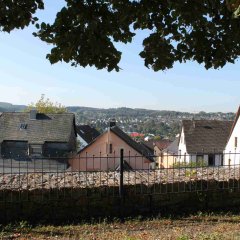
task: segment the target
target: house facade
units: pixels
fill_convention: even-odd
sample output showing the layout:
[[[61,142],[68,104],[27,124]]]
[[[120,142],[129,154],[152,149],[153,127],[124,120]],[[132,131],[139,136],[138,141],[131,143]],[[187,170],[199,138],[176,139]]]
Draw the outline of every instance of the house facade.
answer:
[[[157,160],[159,168],[169,168],[173,167],[173,165],[177,163],[178,157],[178,149],[179,137],[177,136],[174,141],[169,144],[166,148],[162,149],[158,156],[157,155]]]
[[[226,145],[224,157],[224,165],[231,165],[240,164],[240,106],[238,110],[239,111],[237,111],[233,125]]]
[[[163,160],[162,158],[164,149],[165,149],[173,142],[167,139],[161,139],[163,140],[152,141],[153,145],[153,149],[155,158],[156,166],[158,168],[163,168],[163,164],[162,160]]]
[[[58,157],[66,156],[70,153],[76,151],[76,141],[75,118],[74,114],[70,113],[48,114],[37,113],[34,109],[30,113],[22,112],[5,112],[0,115],[0,151],[2,158],[37,157]]]
[[[203,163],[209,166],[219,166],[223,165],[223,155],[226,144],[232,127],[233,121],[204,120],[183,120],[182,125],[178,148],[178,161],[188,163]]]
[[[150,169],[154,161],[148,148],[143,145],[136,142],[129,136],[125,133],[117,126],[115,122],[111,122],[108,130],[96,138],[88,145],[80,151],[76,157],[70,160],[69,164],[71,165],[73,171],[101,171],[114,170],[119,167],[120,154],[120,150],[123,149],[124,151],[124,165],[129,169]]]

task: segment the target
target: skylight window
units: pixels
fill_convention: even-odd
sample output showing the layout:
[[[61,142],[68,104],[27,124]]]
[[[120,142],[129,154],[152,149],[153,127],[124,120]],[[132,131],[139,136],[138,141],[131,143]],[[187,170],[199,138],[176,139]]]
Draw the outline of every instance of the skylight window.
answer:
[[[210,126],[204,126],[205,129],[212,129],[212,127]]]
[[[21,123],[19,128],[21,129],[19,130],[23,130],[27,129],[27,124],[23,123]]]

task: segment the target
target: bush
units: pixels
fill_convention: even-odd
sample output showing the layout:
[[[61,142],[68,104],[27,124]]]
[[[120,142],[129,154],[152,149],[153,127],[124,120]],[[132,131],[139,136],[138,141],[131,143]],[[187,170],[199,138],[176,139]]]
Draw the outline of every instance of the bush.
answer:
[[[178,162],[173,164],[173,167],[176,168],[191,168],[202,167],[206,167],[207,165],[207,164],[203,159],[202,161],[194,162],[188,162],[190,163],[184,162]]]

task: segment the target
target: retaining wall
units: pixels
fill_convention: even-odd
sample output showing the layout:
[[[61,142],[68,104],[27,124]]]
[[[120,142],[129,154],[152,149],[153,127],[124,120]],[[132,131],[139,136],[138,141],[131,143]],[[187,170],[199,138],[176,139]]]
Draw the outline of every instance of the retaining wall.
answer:
[[[141,215],[174,214],[179,214],[202,210],[227,209],[235,208],[240,206],[240,192],[238,186],[240,186],[240,181],[234,180],[225,182],[209,181],[201,181],[187,184],[185,183],[163,184],[154,185],[150,187],[139,185],[129,185],[124,187],[124,197],[119,197],[118,191],[118,187],[101,187],[85,189],[80,188],[43,189],[14,191],[12,190],[0,190],[0,222],[3,223],[25,220],[32,222],[41,223],[48,222],[52,223],[69,222],[85,220],[89,220],[93,218],[104,218],[125,217]],[[162,188],[162,194],[154,194],[155,188]]]

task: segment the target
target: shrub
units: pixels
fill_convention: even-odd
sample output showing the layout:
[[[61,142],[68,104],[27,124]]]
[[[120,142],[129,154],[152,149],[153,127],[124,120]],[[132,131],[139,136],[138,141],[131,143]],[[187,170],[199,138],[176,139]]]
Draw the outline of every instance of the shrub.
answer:
[[[173,164],[173,167],[176,168],[191,168],[202,167],[206,167],[207,165],[207,164],[203,159],[202,161],[194,162],[188,162],[190,163],[184,162],[178,162]]]

